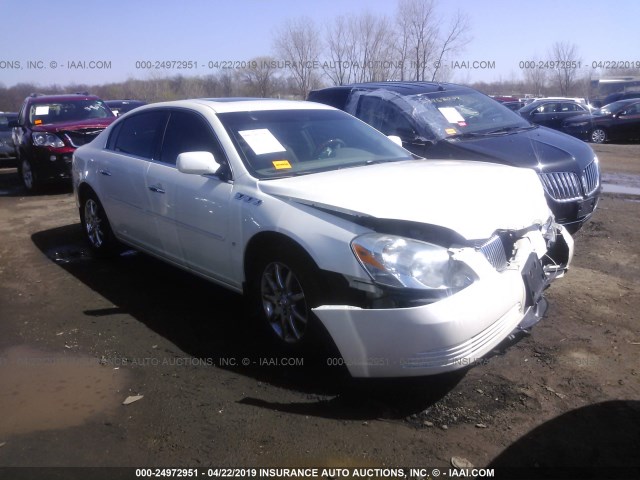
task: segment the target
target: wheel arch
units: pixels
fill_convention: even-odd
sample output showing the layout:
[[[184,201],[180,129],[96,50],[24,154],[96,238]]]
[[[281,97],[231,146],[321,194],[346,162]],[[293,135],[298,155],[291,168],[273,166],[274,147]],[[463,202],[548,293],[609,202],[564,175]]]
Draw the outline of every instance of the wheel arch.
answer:
[[[301,255],[304,260],[310,262],[310,265],[319,270],[320,270],[316,262],[306,249],[298,242],[285,234],[273,231],[264,231],[258,233],[251,238],[246,246],[244,254],[243,263],[244,283],[246,285],[251,275],[251,270],[264,251],[271,248],[280,248],[290,252],[294,251],[296,255]]]
[[[247,244],[244,255],[243,270],[244,276],[243,289],[245,293],[249,291],[254,278],[252,269],[258,262],[263,252],[276,248],[281,249],[289,255],[294,255],[306,263],[308,267],[314,270],[317,275],[317,280],[322,286],[324,300],[355,305],[364,305],[363,293],[350,288],[349,283],[343,274],[336,271],[323,269],[304,246],[289,236],[280,232],[270,231],[263,231],[255,235]]]
[[[88,194],[92,193],[97,196],[97,194],[93,188],[87,183],[85,182],[81,182],[78,187],[78,201],[81,206],[83,200],[87,197]]]

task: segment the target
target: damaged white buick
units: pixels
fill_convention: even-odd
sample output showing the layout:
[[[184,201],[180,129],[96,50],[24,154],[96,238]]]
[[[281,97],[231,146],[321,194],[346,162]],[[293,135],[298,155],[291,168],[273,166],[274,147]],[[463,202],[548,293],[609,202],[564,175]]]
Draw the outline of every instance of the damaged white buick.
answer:
[[[199,99],[154,104],[141,107],[117,120],[90,143],[76,150],[73,160],[73,183],[83,231],[95,254],[115,253],[123,243],[248,297],[266,329],[287,352],[302,350],[321,341],[332,341],[353,377],[380,377],[429,375],[463,368],[482,358],[517,329],[527,330],[546,313],[545,287],[566,272],[573,253],[573,241],[564,228],[554,222],[537,175],[532,170],[479,162],[424,159],[416,157],[362,121],[330,107],[314,103],[260,99]]]

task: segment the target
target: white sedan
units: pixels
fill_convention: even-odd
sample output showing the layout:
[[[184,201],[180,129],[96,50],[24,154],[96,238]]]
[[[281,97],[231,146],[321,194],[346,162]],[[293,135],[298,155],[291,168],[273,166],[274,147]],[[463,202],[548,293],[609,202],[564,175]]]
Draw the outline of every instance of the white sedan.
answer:
[[[536,174],[531,170],[478,162],[425,160],[414,156],[368,125],[341,111],[315,103],[260,99],[204,99],[149,104],[121,117],[89,144],[76,150],[73,160],[73,184],[84,234],[96,254],[114,254],[122,244],[143,251],[225,287],[247,295],[270,335],[288,352],[302,350],[328,338],[335,344],[351,374],[355,377],[428,375],[459,369],[478,361],[518,328],[528,330],[547,310],[542,291],[566,270],[573,254],[573,241],[561,225],[555,224]]]

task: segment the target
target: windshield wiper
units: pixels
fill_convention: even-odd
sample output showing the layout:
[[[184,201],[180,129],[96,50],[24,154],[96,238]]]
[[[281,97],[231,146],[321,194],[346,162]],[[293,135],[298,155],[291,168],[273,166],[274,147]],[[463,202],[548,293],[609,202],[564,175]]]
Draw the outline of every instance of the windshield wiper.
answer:
[[[467,132],[463,133],[459,133],[447,136],[446,139],[454,139],[475,138],[480,137],[485,135],[484,133],[474,132]]]
[[[481,133],[484,135],[498,135],[503,134],[514,133],[518,131],[523,131],[532,129],[537,127],[537,125],[530,125],[528,126],[510,126],[497,129]]]

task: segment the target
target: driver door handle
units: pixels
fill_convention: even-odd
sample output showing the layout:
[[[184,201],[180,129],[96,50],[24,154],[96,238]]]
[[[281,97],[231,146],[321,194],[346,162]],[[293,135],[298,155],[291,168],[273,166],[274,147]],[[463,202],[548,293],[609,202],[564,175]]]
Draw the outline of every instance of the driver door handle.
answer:
[[[158,185],[149,186],[148,189],[153,192],[162,194],[166,193],[161,184],[156,184]]]

